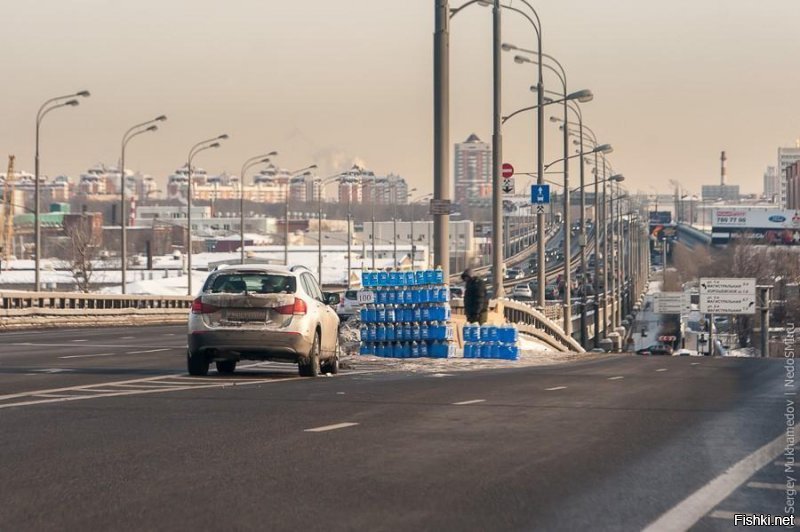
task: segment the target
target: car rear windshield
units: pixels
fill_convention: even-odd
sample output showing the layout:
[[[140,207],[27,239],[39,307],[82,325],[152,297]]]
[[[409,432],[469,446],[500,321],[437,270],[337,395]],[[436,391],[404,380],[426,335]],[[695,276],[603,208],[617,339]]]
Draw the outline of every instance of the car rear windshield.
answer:
[[[222,273],[210,276],[204,288],[206,293],[240,293],[247,292],[261,294],[291,294],[296,292],[296,277],[280,274],[273,274],[261,272],[242,272],[240,273]]]

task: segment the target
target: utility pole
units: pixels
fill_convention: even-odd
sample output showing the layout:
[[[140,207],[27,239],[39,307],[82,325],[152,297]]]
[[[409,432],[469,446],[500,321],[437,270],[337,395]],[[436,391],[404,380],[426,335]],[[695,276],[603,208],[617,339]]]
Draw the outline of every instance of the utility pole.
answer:
[[[761,357],[769,357],[769,329],[770,325],[769,314],[772,286],[766,285],[758,286],[760,293],[761,332]]]
[[[450,199],[449,152],[449,22],[450,12],[448,0],[435,0],[434,65],[434,108],[433,112],[434,116],[434,202],[445,202]],[[450,266],[449,253],[449,214],[442,214],[437,210],[433,217],[434,240],[433,249],[434,263],[440,265],[443,270],[445,279],[449,279]]]
[[[501,105],[502,87],[501,56],[502,52],[501,43],[501,9],[500,0],[494,0],[493,15],[493,126],[492,145],[493,155],[492,190],[492,217],[493,221],[492,236],[492,273],[494,298],[502,298],[505,294],[503,279],[504,237],[502,195],[502,178],[501,174],[502,156],[502,109]]]

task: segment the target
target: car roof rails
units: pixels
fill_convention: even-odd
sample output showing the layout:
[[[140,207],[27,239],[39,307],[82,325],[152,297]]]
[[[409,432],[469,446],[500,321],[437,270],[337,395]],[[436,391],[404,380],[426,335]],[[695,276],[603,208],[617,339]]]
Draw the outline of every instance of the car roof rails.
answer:
[[[310,269],[307,267],[303,265],[295,265],[289,268],[290,273],[291,272],[294,272],[300,269],[302,269],[310,272]]]

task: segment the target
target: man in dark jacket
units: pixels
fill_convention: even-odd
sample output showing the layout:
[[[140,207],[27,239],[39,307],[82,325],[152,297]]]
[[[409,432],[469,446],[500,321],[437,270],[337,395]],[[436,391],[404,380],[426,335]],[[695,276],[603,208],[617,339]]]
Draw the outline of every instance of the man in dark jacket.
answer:
[[[472,269],[468,269],[463,272],[461,277],[465,284],[464,305],[467,322],[484,324],[487,320],[488,314],[488,301],[486,285],[484,280],[474,275]]]

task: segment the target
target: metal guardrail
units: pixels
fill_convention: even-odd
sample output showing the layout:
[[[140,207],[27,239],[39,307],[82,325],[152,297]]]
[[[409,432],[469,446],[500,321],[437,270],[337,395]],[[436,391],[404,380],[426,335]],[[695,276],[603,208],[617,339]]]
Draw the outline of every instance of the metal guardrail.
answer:
[[[193,298],[189,296],[160,296],[138,295],[108,294],[92,294],[61,292],[24,292],[0,291],[0,316],[34,315],[38,312],[58,314],[68,314],[72,310],[76,314],[84,313],[88,310],[97,311],[114,311],[139,309],[148,310],[159,309],[166,311],[184,310],[190,308]]]
[[[502,304],[503,308],[503,314],[508,322],[514,324],[523,324],[532,328],[540,333],[544,334],[552,340],[549,344],[563,351],[581,352],[585,352],[580,343],[567,335],[561,327],[555,325],[554,320],[535,308],[525,303],[509,299],[504,298],[497,300],[498,304]],[[538,338],[541,335],[535,334]]]

